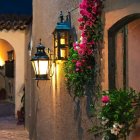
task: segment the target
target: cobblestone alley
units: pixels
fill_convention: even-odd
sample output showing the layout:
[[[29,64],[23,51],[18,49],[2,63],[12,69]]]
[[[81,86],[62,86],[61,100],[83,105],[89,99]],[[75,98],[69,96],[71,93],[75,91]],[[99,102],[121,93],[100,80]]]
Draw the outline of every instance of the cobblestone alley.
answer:
[[[23,125],[17,125],[17,121],[13,118],[15,117],[13,116],[9,117],[0,117],[0,140],[29,140],[27,131],[25,130]]]

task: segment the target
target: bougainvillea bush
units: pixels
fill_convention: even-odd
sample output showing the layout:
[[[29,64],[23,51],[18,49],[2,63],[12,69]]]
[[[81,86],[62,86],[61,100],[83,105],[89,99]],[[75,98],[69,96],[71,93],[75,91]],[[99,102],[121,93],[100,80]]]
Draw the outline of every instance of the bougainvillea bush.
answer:
[[[95,124],[92,129],[90,131],[95,133],[97,136],[97,134],[101,134],[103,135],[103,139],[101,140],[118,140],[121,138],[124,140],[126,139],[130,132],[135,126],[138,117],[136,114],[138,113],[136,113],[140,105],[140,93],[134,92],[136,91],[132,89],[126,90],[119,89],[121,90],[114,90],[106,91],[102,92],[99,96],[99,103],[101,104],[98,104],[96,109],[97,113],[97,118],[99,119],[99,123],[96,127]]]
[[[92,85],[94,81],[94,77],[96,70],[95,54],[95,50],[100,43],[102,39],[102,28],[101,17],[102,1],[100,0],[82,0],[82,1],[79,6],[80,12],[81,17],[78,19],[79,25],[79,30],[81,30],[81,37],[78,41],[74,42],[72,47],[70,50],[70,52],[68,60],[65,64],[65,76],[67,80],[67,85],[74,95],[80,97],[84,95],[85,87],[87,85]]]

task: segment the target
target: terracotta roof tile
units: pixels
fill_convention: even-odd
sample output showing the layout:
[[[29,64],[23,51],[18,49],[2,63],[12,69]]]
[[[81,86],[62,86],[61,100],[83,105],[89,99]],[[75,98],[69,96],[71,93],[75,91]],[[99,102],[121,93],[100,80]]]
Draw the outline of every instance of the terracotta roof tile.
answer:
[[[22,30],[26,29],[26,28],[30,23],[31,25],[32,19],[32,17],[30,16],[24,15],[26,16],[22,15],[10,15],[4,14],[6,15],[2,14],[0,16],[0,30],[5,30],[3,29],[10,30]]]

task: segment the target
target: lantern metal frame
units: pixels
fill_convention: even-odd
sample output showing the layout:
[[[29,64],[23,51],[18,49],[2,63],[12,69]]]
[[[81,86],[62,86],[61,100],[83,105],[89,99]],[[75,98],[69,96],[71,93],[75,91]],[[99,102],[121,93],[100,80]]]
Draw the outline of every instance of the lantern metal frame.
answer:
[[[49,71],[49,65],[50,61],[49,63],[50,60],[48,54],[46,54],[45,49],[45,45],[44,47],[41,43],[41,39],[40,42],[40,44],[36,47],[37,51],[33,57],[32,57],[31,61],[34,69],[35,75],[35,80],[50,80]],[[46,64],[47,69],[46,67],[46,72],[43,74],[41,74],[40,68],[41,70],[40,65],[41,67],[41,62],[44,62],[42,61],[46,61],[47,66]],[[35,63],[36,61],[36,65]],[[44,68],[44,65],[43,66]]]
[[[54,56],[55,60],[66,60],[68,56],[68,54],[70,43],[70,39],[71,23],[71,18],[70,11],[66,17],[66,20],[64,20],[64,17],[61,10],[59,18],[60,20],[56,25],[55,29],[53,33],[54,39]],[[64,38],[63,39],[61,35],[63,35]],[[61,42],[62,40],[63,42],[63,43]]]

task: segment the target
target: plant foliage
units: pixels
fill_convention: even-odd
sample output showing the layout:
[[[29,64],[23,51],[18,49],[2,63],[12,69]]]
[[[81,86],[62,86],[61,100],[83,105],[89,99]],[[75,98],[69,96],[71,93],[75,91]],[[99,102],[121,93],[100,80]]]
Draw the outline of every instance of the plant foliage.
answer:
[[[124,139],[128,136],[130,132],[134,127],[136,123],[137,119],[136,113],[138,108],[140,104],[140,93],[136,93],[134,89],[124,90],[121,89],[119,90],[104,91],[99,97],[99,101],[100,105],[98,105],[96,109],[97,113],[97,118],[100,120],[98,125],[93,127],[90,131],[95,132],[93,133],[98,134],[102,133],[103,135],[103,140],[119,140],[120,138],[124,138]]]
[[[73,43],[73,47],[70,50],[70,54],[68,60],[65,64],[65,76],[67,80],[67,85],[68,89],[70,89],[74,95],[79,97],[84,96],[85,86],[88,84],[92,85],[94,81],[94,77],[96,70],[95,54],[95,50],[101,41],[102,39],[102,24],[101,19],[102,1],[100,0],[82,0],[82,1],[79,6],[81,16],[78,20],[80,24],[79,26],[79,30],[81,30],[81,36],[80,40]]]

